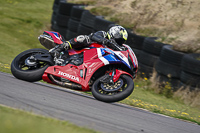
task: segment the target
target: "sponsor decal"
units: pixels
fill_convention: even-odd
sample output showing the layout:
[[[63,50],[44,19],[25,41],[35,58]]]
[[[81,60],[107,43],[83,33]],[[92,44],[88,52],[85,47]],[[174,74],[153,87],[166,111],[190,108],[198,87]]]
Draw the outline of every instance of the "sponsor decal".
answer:
[[[67,73],[66,73],[59,71],[59,73],[58,74],[71,79],[74,80],[78,81],[79,83],[79,78],[74,76]]]
[[[61,40],[62,38],[57,35],[59,34],[55,33],[54,32],[54,36],[58,39]]]
[[[101,48],[97,48],[97,51],[98,57],[104,64],[105,65],[109,64],[109,61],[102,56],[102,52],[104,51],[101,51]]]
[[[120,59],[121,57],[121,61],[122,59],[130,68],[130,65],[128,59],[124,54],[119,51],[115,51],[115,53]]]

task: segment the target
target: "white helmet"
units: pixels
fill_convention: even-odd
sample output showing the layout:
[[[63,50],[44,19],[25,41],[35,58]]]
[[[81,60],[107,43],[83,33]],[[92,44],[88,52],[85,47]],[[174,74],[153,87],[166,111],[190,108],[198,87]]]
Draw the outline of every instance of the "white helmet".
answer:
[[[108,37],[108,39],[114,39],[116,42],[117,43],[120,45],[124,44],[128,37],[128,33],[127,33],[126,29],[121,26],[117,25],[118,26],[112,26],[107,33]]]

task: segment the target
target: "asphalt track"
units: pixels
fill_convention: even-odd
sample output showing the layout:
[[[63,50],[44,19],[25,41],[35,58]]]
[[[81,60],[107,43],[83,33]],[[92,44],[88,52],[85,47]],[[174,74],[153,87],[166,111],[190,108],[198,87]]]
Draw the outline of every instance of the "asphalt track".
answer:
[[[63,120],[69,121],[77,125],[87,127],[99,131],[107,133],[200,133],[200,127],[199,125],[187,122],[169,117],[153,113],[140,109],[131,107],[117,103],[113,103],[111,104],[98,101],[91,97],[78,92],[76,92],[46,84],[37,82],[36,83],[32,83],[16,79],[12,75],[0,72],[0,104],[24,110],[33,112],[37,114],[48,116],[56,118]]]

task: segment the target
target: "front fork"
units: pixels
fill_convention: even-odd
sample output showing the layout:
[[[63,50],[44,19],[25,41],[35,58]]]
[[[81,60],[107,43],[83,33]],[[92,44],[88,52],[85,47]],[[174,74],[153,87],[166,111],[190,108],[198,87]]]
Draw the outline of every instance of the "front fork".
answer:
[[[125,74],[131,76],[132,79],[134,77],[130,74],[124,71],[113,68],[114,69],[110,72],[109,73],[110,77],[110,81],[109,82],[114,84],[117,80],[118,82],[118,80],[122,74]]]
[[[114,85],[116,81],[118,81],[121,75],[124,74],[129,75],[133,80],[133,76],[130,74],[122,70],[116,69],[117,68],[112,68],[112,69],[106,72],[106,73],[100,80],[101,83],[113,84]]]

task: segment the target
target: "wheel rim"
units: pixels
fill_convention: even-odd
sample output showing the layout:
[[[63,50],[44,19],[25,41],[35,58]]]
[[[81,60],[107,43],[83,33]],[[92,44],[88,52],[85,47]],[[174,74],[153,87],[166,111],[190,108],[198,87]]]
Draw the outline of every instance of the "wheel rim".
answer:
[[[115,95],[115,94],[123,92],[125,89],[126,91],[127,84],[126,80],[122,78],[118,78],[120,79],[113,84],[113,85],[105,83],[101,83],[99,82],[98,86],[97,90],[98,88],[97,92],[103,95]]]
[[[30,53],[23,56],[19,59],[18,64],[18,68],[21,70],[25,71],[34,70],[45,67],[47,64],[47,63],[39,61],[37,61],[34,59],[34,55],[37,54],[45,54],[42,52],[33,52],[35,53]]]
[[[112,92],[114,92],[118,90],[122,87],[123,83],[123,80],[120,78],[119,80],[112,84],[106,83],[101,83],[101,87],[103,91]]]

